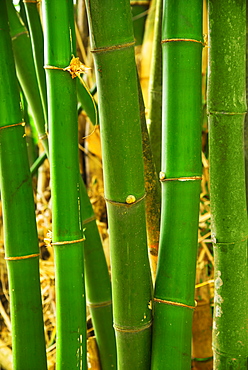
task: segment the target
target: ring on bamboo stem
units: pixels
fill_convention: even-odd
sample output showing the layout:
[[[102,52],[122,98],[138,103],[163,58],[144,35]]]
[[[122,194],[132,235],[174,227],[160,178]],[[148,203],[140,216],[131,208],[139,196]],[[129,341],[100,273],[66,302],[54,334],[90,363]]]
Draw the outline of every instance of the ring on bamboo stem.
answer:
[[[48,134],[47,133],[43,133],[39,135],[38,136],[39,140],[47,139],[48,138]]]
[[[139,6],[148,5],[150,4],[150,1],[137,1],[133,0],[135,1],[130,1],[130,4],[131,6],[136,5],[141,5]]]
[[[40,256],[40,253],[35,253],[37,254],[33,254],[24,256],[8,257],[5,257],[5,260],[11,260],[9,261],[14,260],[12,261],[18,260],[22,260],[26,259],[33,258]]]
[[[170,39],[165,39],[161,41],[161,45],[162,44],[170,42],[176,42],[180,41],[189,42],[193,42],[198,43],[205,47],[206,46],[205,42],[198,40],[194,39],[182,38],[172,38]]]
[[[171,305],[182,307],[186,307],[187,308],[195,310],[194,309],[196,308],[197,304],[196,300],[195,302],[195,306],[192,306],[177,302],[170,301],[156,298],[152,299],[156,302]]]
[[[146,193],[141,197],[142,198],[136,199],[134,195],[128,195],[125,202],[119,202],[115,201],[105,198],[105,201],[111,204],[118,206],[124,206],[129,207],[136,204],[140,202],[146,197]]]
[[[28,34],[28,31],[25,31],[21,32],[11,37],[13,38],[10,39],[14,40],[20,36],[24,34]]]
[[[208,110],[207,115],[212,115],[210,114],[217,115],[244,115],[248,112],[233,112],[217,111],[209,111]]]
[[[25,122],[21,122],[19,123],[13,124],[0,127],[0,130],[3,129],[11,127],[20,126],[25,126]]]
[[[216,238],[213,235],[212,239],[212,243],[215,245],[232,245],[247,241],[248,237],[247,235],[244,239],[232,242],[217,242]]]
[[[125,48],[131,47],[135,45],[135,41],[127,43],[124,44],[108,46],[100,48],[92,49],[91,52],[94,53],[102,53],[110,51],[113,51]]]
[[[33,0],[23,0],[23,3],[39,3],[42,1],[40,0],[35,0],[37,1]]]
[[[70,62],[70,65],[64,68],[62,67],[53,66],[47,65],[42,68],[46,69],[59,70],[69,72],[71,75],[72,79],[79,77],[80,79],[80,74],[86,73],[87,71],[88,70],[92,68],[86,66],[80,61],[78,57],[76,57],[72,56],[72,58]]]
[[[150,320],[147,324],[140,327],[124,328],[118,326],[114,324],[113,326],[116,331],[130,333],[134,333],[143,331],[151,327],[152,325],[152,320]]]
[[[51,246],[58,245],[56,246],[71,244],[79,243],[80,242],[85,241],[85,237],[77,240],[67,241],[51,242],[51,244],[50,242]]]
[[[160,172],[159,177],[161,182],[170,181],[191,181],[202,180],[202,177],[200,176],[194,176],[184,177],[170,178],[166,178],[166,176],[164,172]]]
[[[95,308],[108,306],[112,305],[112,300],[107,301],[98,303],[93,303],[87,302],[87,305],[91,308]]]
[[[93,216],[88,218],[89,219],[83,220],[83,225],[84,225],[92,221],[96,220],[96,216],[94,214]]]

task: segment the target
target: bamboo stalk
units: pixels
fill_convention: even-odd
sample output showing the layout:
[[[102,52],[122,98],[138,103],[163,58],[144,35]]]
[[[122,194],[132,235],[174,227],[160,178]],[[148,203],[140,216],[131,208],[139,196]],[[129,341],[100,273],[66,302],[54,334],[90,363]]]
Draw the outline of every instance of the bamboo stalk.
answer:
[[[147,1],[141,0],[131,0],[130,2],[132,10],[134,34],[134,37],[136,41],[136,46],[138,45],[142,45],[144,35],[145,25],[146,20],[150,3],[150,0],[145,0]]]
[[[160,215],[161,195],[161,191],[159,182],[156,175],[156,170],[152,154],[148,131],[147,128],[145,114],[145,110],[143,98],[140,83],[139,86],[139,94],[140,114],[142,137],[143,149],[144,167],[145,179],[146,201],[146,214],[147,236],[148,241],[149,255],[153,281],[155,281],[157,267],[158,253],[160,230]]]
[[[152,369],[190,369],[191,363],[191,338],[193,311],[195,306],[194,297],[194,291],[196,264],[201,168],[201,66],[202,44],[202,4],[201,0],[189,2],[170,0],[164,2],[162,41],[163,63],[163,120],[162,143],[162,170],[160,174],[162,189],[162,209],[158,267],[155,285],[154,302],[154,315],[152,361]]]
[[[108,218],[110,234],[110,249],[112,265],[112,280],[114,323],[117,343],[118,370],[129,368],[146,370],[150,368],[150,352],[151,312],[149,305],[151,298],[151,281],[147,251],[146,231],[145,227],[144,180],[138,94],[134,53],[134,42],[129,0],[122,0],[117,3],[112,0],[102,3],[101,1],[87,2],[87,10],[91,33],[91,40],[95,64],[99,99],[105,191],[107,202]]]
[[[2,0],[0,15],[0,44],[1,52],[0,75],[0,92],[1,98],[0,105],[0,133],[1,193],[3,209],[5,244],[5,254],[7,262],[8,272],[13,346],[13,369],[38,369],[43,370],[47,368],[45,346],[39,273],[39,252],[31,178],[29,168],[24,130],[22,122],[22,113],[20,109],[20,99],[9,32],[6,2]]]
[[[243,126],[246,109],[245,82],[246,75],[245,62],[246,40],[246,1],[220,1],[216,2],[211,0],[209,4],[209,22],[210,42],[208,92],[208,103],[210,138],[210,189],[212,220],[212,235],[214,244],[215,266],[215,296],[213,334],[214,367],[219,370],[230,368],[247,369],[248,340],[247,321],[247,297],[248,293],[247,276],[247,221],[245,187]]]
[[[7,0],[7,4],[10,28],[13,49],[18,78],[27,100],[35,122],[35,126],[39,128],[38,132],[40,133],[39,137],[47,153],[48,153],[48,141],[46,132],[47,128],[46,122],[46,117],[44,113],[38,84],[32,52],[32,48],[27,29],[26,28],[21,21],[13,5],[11,0]]]
[[[158,176],[161,169],[161,150],[162,128],[162,53],[161,40],[162,26],[163,0],[156,0],[156,8],[154,26],[154,36],[152,52],[151,67],[151,74],[149,83],[148,94],[148,108],[147,123],[151,146],[153,156]]]
[[[112,324],[113,322],[111,289],[107,266],[93,210],[84,184],[81,178],[79,178],[81,203],[82,205],[80,209],[81,218],[81,222],[86,224],[85,228],[84,257],[85,273],[86,277],[87,298],[92,306],[91,311],[94,328],[98,344],[100,357],[103,370],[111,368],[116,369],[116,350],[114,330]],[[80,99],[86,112],[89,116],[93,123],[97,123],[96,114],[96,109],[90,96],[81,82],[77,81],[77,89],[78,95],[83,94],[85,95]],[[68,8],[68,16],[70,20],[72,41],[73,41],[72,54],[76,54],[75,45],[73,14],[73,4],[70,4],[70,8]],[[35,162],[31,169],[32,173],[39,165],[39,161]],[[108,308],[101,304],[106,301],[109,302]],[[41,134],[39,130],[43,131],[43,127],[37,127],[39,134]],[[98,262],[98,264],[95,263],[95,258]],[[32,26],[30,28],[32,33]],[[42,155],[40,159],[42,160]]]
[[[24,5],[25,11],[27,17],[29,32],[32,48],[37,79],[38,81],[39,89],[42,101],[43,109],[45,114],[47,118],[47,98],[45,76],[45,71],[43,67],[44,65],[44,40],[41,22],[40,17],[37,6],[38,6],[38,1],[34,1],[30,1],[32,2],[24,1]]]
[[[77,110],[76,81],[67,70],[62,70],[70,65],[72,54],[72,47],[70,31],[70,26],[67,1],[61,1],[59,8],[54,1],[45,0],[43,6],[46,74],[48,91],[48,105],[50,137],[49,137],[51,172],[53,227],[53,242],[55,257],[55,263],[57,338],[56,343],[57,369],[86,369],[86,317],[85,306],[83,252],[83,233],[80,214],[80,199],[79,172],[77,140]]]

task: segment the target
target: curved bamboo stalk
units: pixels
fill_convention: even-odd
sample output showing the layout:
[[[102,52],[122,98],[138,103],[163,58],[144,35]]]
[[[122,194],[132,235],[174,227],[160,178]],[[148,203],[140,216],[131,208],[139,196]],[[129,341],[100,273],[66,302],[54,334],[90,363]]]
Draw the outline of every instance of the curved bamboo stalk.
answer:
[[[53,229],[53,243],[55,254],[57,339],[56,338],[57,358],[56,365],[58,369],[86,369],[86,321],[84,283],[83,278],[84,273],[83,258],[83,233],[80,212],[80,195],[78,153],[77,142],[77,110],[76,81],[65,68],[69,66],[72,55],[72,48],[68,12],[68,1],[61,1],[59,7],[52,0],[45,0],[43,6],[46,74],[47,78],[49,123],[50,134],[49,138],[51,170]]]
[[[196,264],[201,168],[201,70],[202,40],[202,0],[188,2],[171,0],[164,2],[162,41],[163,63],[163,121],[162,144],[162,170],[160,174],[162,189],[162,206],[158,269],[155,285],[154,302],[154,316],[152,362],[152,369],[189,369],[191,365],[191,340],[192,322],[194,306],[194,291]]]
[[[27,17],[29,32],[30,37],[32,46],[33,56],[38,83],[44,112],[47,118],[47,98],[45,76],[45,71],[43,67],[44,65],[44,40],[40,17],[37,7],[39,3],[38,1],[33,1],[29,2],[23,1],[24,5],[25,11]]]
[[[25,136],[22,121],[22,113],[20,109],[20,98],[14,64],[14,60],[8,26],[8,20],[6,2],[2,0],[0,14],[0,44],[1,52],[0,75],[0,93],[1,97],[0,106],[0,165],[1,193],[3,208],[5,243],[5,252],[8,270],[12,329],[13,369],[38,369],[43,370],[47,368],[46,361],[44,330],[39,273],[39,251],[31,177],[28,162]]]
[[[17,73],[18,78],[27,100],[33,116],[36,125],[39,129],[38,132],[40,133],[39,137],[47,153],[48,153],[48,141],[46,131],[47,127],[46,126],[47,121],[43,109],[35,68],[32,52],[32,48],[28,32],[26,28],[21,21],[15,9],[11,0],[7,0],[7,4],[10,28],[13,49]]]
[[[99,98],[105,189],[110,233],[110,249],[112,265],[112,278],[114,325],[116,333],[118,364],[118,370],[130,368],[146,370],[150,368],[150,354],[151,310],[149,305],[151,298],[151,281],[147,249],[145,221],[144,186],[144,176],[142,158],[142,150],[136,70],[134,55],[134,42],[129,0],[122,0],[117,3],[112,0],[102,3],[101,1],[87,2],[88,17],[91,31],[91,39],[95,63]]]
[[[246,75],[245,64],[246,36],[246,1],[242,0],[220,1],[216,2],[211,0],[209,4],[209,21],[210,43],[208,91],[208,103],[210,134],[210,189],[212,220],[212,234],[214,243],[215,265],[215,299],[213,333],[214,367],[219,370],[230,368],[247,369],[248,342],[247,319],[247,297],[248,293],[247,274],[247,221],[245,187],[243,128],[246,109],[245,82]]]

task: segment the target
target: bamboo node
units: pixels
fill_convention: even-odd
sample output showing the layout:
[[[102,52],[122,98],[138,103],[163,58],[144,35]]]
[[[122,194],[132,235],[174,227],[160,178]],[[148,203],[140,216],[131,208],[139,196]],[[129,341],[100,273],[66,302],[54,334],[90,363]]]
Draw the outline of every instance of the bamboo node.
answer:
[[[190,176],[184,177],[170,178],[166,178],[166,176],[164,172],[160,172],[160,173],[159,177],[161,182],[170,181],[180,181],[182,182],[187,181],[191,181],[202,180],[202,177],[200,176]]]
[[[149,6],[150,5],[150,1],[145,0],[147,1],[136,1],[138,0],[134,1],[136,0],[131,0],[130,3],[131,6],[138,5],[140,6],[147,5]]]
[[[85,241],[85,237],[83,237],[83,238],[75,240],[67,241],[51,242],[51,244],[50,242],[51,246],[58,245],[56,246],[71,244],[79,243],[80,242]]]
[[[155,298],[153,299],[155,302],[162,303],[166,304],[171,305],[182,307],[186,307],[187,308],[195,310],[193,309],[195,309],[197,305],[197,301],[195,301],[195,305],[193,306],[187,305],[179,302],[175,302],[162,299],[157,298],[153,297]]]
[[[21,122],[19,123],[13,124],[0,127],[0,130],[3,129],[11,127],[19,126],[23,126],[24,127],[25,126],[25,122]]]
[[[93,49],[90,51],[93,53],[102,53],[110,51],[120,50],[121,49],[130,47],[135,45],[135,41],[133,41],[128,43],[117,45],[107,46],[105,47]]]
[[[108,300],[110,301],[107,301],[96,303],[87,302],[87,305],[91,308],[96,308],[108,306],[112,305],[112,300]]]
[[[176,42],[180,41],[187,42],[193,42],[198,43],[202,45],[204,47],[206,46],[205,42],[203,42],[199,40],[194,39],[182,38],[171,38],[169,39],[165,39],[161,41],[161,45],[162,44],[170,42]]]
[[[26,30],[24,31],[23,31],[13,36],[11,39],[14,40],[20,36],[24,34],[27,34],[28,36],[28,31]]]
[[[40,0],[23,0],[23,3],[39,3],[42,1]]]
[[[53,66],[48,65],[44,66],[44,69],[49,69],[66,71],[70,73],[72,78],[73,79],[77,77],[80,77],[81,74],[85,73],[92,68],[86,66],[80,61],[78,57],[77,58],[73,56],[72,57],[72,58],[69,66],[68,66],[64,68]]]
[[[244,115],[248,112],[244,111],[246,112],[234,112],[218,111],[208,111],[207,114],[208,116],[213,115],[231,115],[229,116],[236,115]]]
[[[146,324],[139,327],[121,327],[115,324],[113,326],[116,331],[127,333],[135,333],[143,331],[151,327],[152,323],[152,320],[151,320],[146,323]]]
[[[44,241],[47,247],[50,247],[55,245],[59,246],[62,245],[73,244],[81,242],[85,240],[85,237],[84,237],[80,239],[68,241],[64,241],[52,242],[52,232],[49,230],[47,234],[47,238],[44,238]]]
[[[44,132],[46,133],[43,133],[39,135],[38,136],[39,140],[43,140],[48,138],[48,133]]]
[[[146,192],[141,198],[137,199],[136,199],[134,195],[128,195],[125,202],[119,202],[115,201],[105,198],[105,201],[111,204],[118,206],[127,206],[127,207],[131,206],[140,202],[146,197]]]
[[[9,257],[5,257],[5,260],[10,261],[21,260],[33,258],[41,256],[40,255],[40,253],[35,253],[37,254],[32,254],[23,256]]]

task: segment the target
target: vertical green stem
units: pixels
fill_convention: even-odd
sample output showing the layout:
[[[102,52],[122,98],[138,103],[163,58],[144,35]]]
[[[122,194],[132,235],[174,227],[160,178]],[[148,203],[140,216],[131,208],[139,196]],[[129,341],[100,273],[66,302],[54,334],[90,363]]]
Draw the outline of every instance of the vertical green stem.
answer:
[[[86,369],[86,327],[85,306],[83,254],[83,245],[82,241],[83,235],[82,224],[80,216],[80,196],[77,129],[77,111],[76,80],[71,78],[70,72],[47,68],[48,108],[50,135],[50,155],[52,194],[53,230],[53,244],[55,252],[57,337],[56,341],[57,349],[57,369]],[[45,51],[45,62],[46,66],[61,68],[67,67],[70,63],[72,55],[72,47],[70,30],[68,3],[64,0],[60,2],[59,7],[52,0],[45,0],[44,5],[44,29]]]
[[[245,93],[246,71],[245,61],[246,45],[246,0],[217,1],[210,1],[209,3],[209,24],[210,40],[208,94],[208,102],[210,141],[210,189],[212,220],[212,235],[214,243],[215,265],[215,298],[213,332],[214,366],[217,370],[232,369],[247,369],[248,342],[247,319],[247,297],[248,293],[247,274],[247,222],[244,167],[244,118],[246,111],[246,98]]]
[[[38,84],[32,52],[32,48],[28,32],[26,28],[21,21],[13,5],[11,0],[7,0],[8,14],[14,55],[18,78],[30,108],[37,128],[39,133],[39,137],[47,153],[48,153],[48,139],[45,131],[46,125],[46,115],[44,112]]]
[[[162,18],[163,0],[156,0],[156,9],[154,27],[154,37],[152,53],[151,68],[151,74],[149,84],[148,109],[148,115],[147,124],[149,133],[152,152],[158,176],[161,169],[161,156],[162,122],[162,49],[161,44],[162,22]]]
[[[94,56],[99,97],[99,108],[101,128],[105,189],[107,204],[110,238],[110,246],[112,266],[112,279],[114,324],[117,342],[118,370],[130,369],[150,369],[150,354],[151,312],[149,305],[151,298],[151,281],[147,249],[145,221],[144,177],[138,95],[135,60],[134,55],[134,41],[129,0],[122,0],[117,3],[113,0],[105,1],[87,1],[87,8],[91,34],[92,51]]]
[[[162,38],[163,66],[163,120],[162,143],[162,170],[160,174],[162,189],[162,206],[158,269],[155,285],[152,366],[152,370],[190,369],[191,363],[191,338],[193,311],[195,305],[194,298],[194,293],[197,247],[197,241],[201,171],[201,66],[202,44],[202,1],[164,0]]]
[[[25,136],[22,124],[22,113],[20,109],[20,97],[15,70],[14,60],[8,26],[8,20],[6,2],[2,0],[0,12],[0,47],[1,51],[0,76],[0,165],[1,194],[3,209],[5,244],[5,250],[9,279],[9,290],[12,328],[13,370],[32,369],[43,370],[47,368],[46,359],[45,344],[39,273],[39,251],[32,186],[28,161]]]

